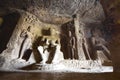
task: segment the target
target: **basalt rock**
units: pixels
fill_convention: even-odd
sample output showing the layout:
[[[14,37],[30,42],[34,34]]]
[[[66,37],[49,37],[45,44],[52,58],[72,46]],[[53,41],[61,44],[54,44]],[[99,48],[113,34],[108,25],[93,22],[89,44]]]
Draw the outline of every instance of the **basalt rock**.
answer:
[[[76,61],[75,65],[81,64],[84,62],[86,63],[85,66],[80,65],[79,66],[79,68],[88,68],[93,69],[92,65],[96,65],[93,67],[100,67],[102,66],[104,62],[110,62],[111,64],[111,54],[108,47],[107,46],[107,38],[106,36],[110,37],[104,30],[105,24],[104,26],[102,22],[105,20],[105,17],[103,9],[99,1],[97,0],[13,0],[7,1],[9,0],[3,0],[5,1],[0,1],[0,10],[3,12],[0,12],[0,17],[1,15],[0,22],[0,34],[1,32],[0,37],[1,37],[5,36],[6,37],[2,39],[0,38],[0,43],[2,48],[0,49],[1,55],[1,57],[5,57],[5,62],[1,66],[2,70],[3,68],[12,69],[20,69],[27,66],[38,64],[40,65],[38,68],[34,67],[37,69],[42,68],[43,69],[54,67],[61,65],[61,64],[65,66],[71,64],[75,67],[74,62],[75,61]],[[46,67],[44,67],[48,65],[50,66]],[[89,67],[86,66],[87,64]],[[66,63],[68,64],[63,64]]]

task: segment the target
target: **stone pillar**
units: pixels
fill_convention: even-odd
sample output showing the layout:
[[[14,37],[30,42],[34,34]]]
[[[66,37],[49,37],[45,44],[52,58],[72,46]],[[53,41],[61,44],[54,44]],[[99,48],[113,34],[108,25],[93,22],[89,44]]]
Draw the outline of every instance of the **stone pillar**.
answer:
[[[85,60],[85,56],[82,46],[84,36],[83,33],[84,35],[83,31],[84,33],[83,27],[84,29],[84,24],[81,23],[79,18],[79,14],[76,14],[75,18],[74,18],[75,32],[76,37],[77,41],[77,49],[79,60]]]

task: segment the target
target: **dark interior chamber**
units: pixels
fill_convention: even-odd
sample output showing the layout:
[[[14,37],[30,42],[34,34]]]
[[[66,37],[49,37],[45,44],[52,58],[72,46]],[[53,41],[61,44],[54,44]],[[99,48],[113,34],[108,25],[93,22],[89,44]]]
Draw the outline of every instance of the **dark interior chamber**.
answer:
[[[20,14],[19,14],[15,12],[13,13],[12,13],[2,16],[3,22],[0,27],[0,53],[7,48],[7,44],[10,38],[17,23],[20,17]]]

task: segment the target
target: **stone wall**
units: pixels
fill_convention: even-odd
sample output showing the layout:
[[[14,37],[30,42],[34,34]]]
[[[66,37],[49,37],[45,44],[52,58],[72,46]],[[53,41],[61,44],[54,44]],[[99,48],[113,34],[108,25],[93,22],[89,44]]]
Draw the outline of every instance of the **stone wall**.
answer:
[[[63,55],[65,59],[87,60],[101,60],[101,63],[104,63],[104,61],[111,62],[110,53],[108,46],[107,48],[106,33],[105,34],[104,31],[105,25],[103,25],[103,21],[105,20],[105,17],[103,9],[99,1],[97,0],[45,0],[47,1],[41,0],[13,0],[9,1],[5,0],[4,1],[0,1],[0,6],[1,6],[0,10],[4,10],[4,12],[0,14],[3,15],[11,13],[16,12],[20,14],[20,18],[19,18],[12,35],[7,45],[7,47],[1,54],[1,56],[5,58],[3,67],[10,66],[11,66],[11,62],[18,62],[15,60],[21,61],[21,59],[26,61],[24,62],[28,65],[35,63],[40,63],[42,60],[42,63],[52,63],[52,60],[58,60],[56,59],[58,58],[54,59],[55,53],[57,53],[57,51],[61,54],[61,58]],[[50,55],[48,61],[46,62],[45,58],[49,55],[46,55],[42,54],[42,52]],[[41,56],[44,55],[45,57]],[[63,60],[62,57],[61,60]],[[48,53],[50,52],[51,54]],[[57,57],[59,56],[58,54]]]

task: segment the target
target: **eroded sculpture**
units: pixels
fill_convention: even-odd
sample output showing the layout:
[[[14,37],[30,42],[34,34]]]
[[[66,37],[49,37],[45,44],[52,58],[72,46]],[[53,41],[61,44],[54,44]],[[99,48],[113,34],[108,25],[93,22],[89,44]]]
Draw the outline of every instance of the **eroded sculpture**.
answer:
[[[102,20],[104,20],[104,13],[99,1],[93,0],[94,1],[88,0],[73,0],[70,4],[68,1],[70,0],[67,0],[61,4],[62,2],[59,3],[60,0],[53,0],[53,2],[47,2],[51,4],[52,5],[46,4],[45,4],[44,0],[43,1],[43,2],[38,5],[38,4],[34,3],[34,5],[29,6],[26,11],[21,9],[18,5],[18,9],[12,8],[9,9],[14,12],[17,12],[20,16],[19,20],[17,23],[8,43],[7,42],[7,47],[0,55],[0,60],[5,62],[4,63],[0,62],[0,68],[2,69],[13,70],[15,69],[20,70],[30,68],[30,70],[36,69],[37,70],[59,70],[63,69],[67,70],[69,69],[74,71],[83,69],[87,69],[88,72],[93,69],[93,71],[97,71],[98,69],[101,73],[102,71],[103,63],[108,62],[106,63],[111,63],[110,51],[107,47],[107,42],[103,36],[102,32],[101,27],[105,27],[102,24]],[[65,6],[63,6],[68,4],[69,7],[70,5],[70,9],[69,9]],[[62,7],[65,7],[65,9],[61,10]],[[53,9],[56,7],[58,9]],[[32,68],[29,66],[33,66]],[[58,5],[58,7],[55,6]]]

